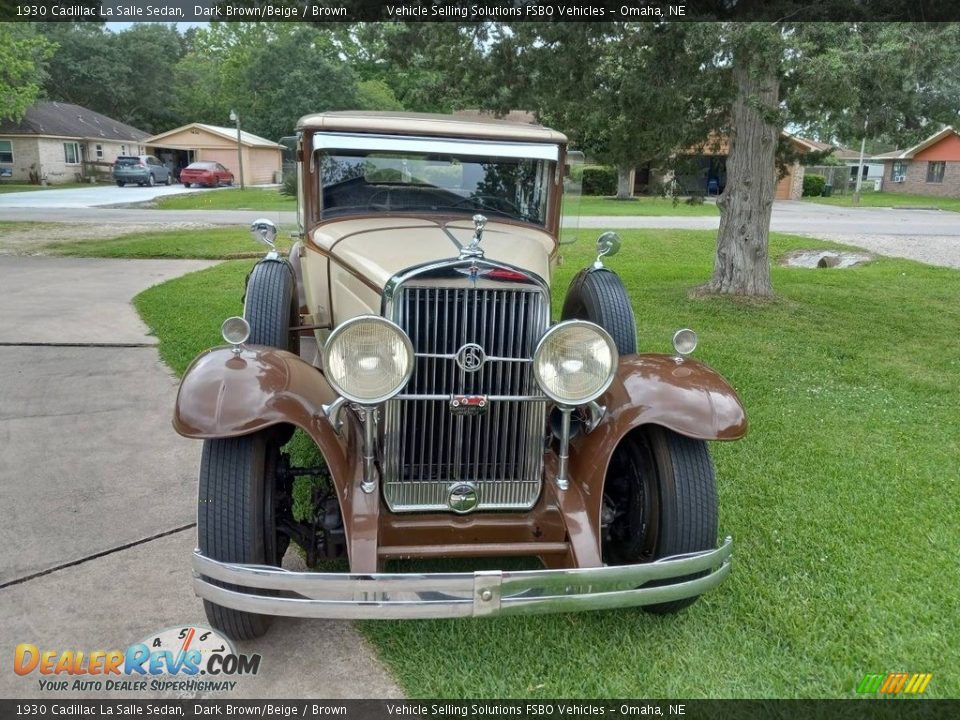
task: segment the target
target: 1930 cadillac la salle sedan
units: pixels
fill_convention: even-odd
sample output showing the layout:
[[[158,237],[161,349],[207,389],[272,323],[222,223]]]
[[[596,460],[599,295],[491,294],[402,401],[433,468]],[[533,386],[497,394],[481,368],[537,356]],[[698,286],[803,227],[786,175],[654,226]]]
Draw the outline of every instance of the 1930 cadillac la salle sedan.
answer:
[[[718,543],[714,471],[706,441],[739,439],[746,433],[746,415],[734,390],[716,371],[689,357],[697,342],[692,330],[677,331],[673,354],[638,353],[634,314],[623,284],[603,263],[620,245],[613,232],[599,236],[597,262],[579,272],[568,288],[550,288],[559,253],[564,182],[571,156],[562,134],[534,125],[441,116],[351,112],[310,115],[299,121],[297,139],[299,239],[286,256],[272,249],[248,276],[243,316],[223,322],[225,345],[199,355],[181,380],[173,425],[181,435],[204,440],[199,482],[198,547],[193,557],[194,583],[212,625],[237,640],[261,635],[272,615],[336,618],[421,618],[518,614],[641,606],[658,613],[679,610],[722,582],[730,570],[731,538]],[[538,557],[544,569],[430,573],[385,572],[387,560],[472,557]],[[291,539],[305,550],[307,562],[346,554],[350,572],[299,572],[280,567]],[[324,465],[294,468],[282,449],[297,427],[317,443]],[[290,506],[294,477],[318,474],[311,518],[295,520]],[[272,246],[277,228],[266,220],[253,223],[254,235]],[[551,319],[551,292],[565,293],[559,320]]]

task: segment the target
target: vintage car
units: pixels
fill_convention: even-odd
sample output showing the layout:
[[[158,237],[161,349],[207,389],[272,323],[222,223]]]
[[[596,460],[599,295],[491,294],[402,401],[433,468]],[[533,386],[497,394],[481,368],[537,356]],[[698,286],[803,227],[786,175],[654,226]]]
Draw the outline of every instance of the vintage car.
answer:
[[[638,353],[634,313],[620,278],[603,263],[620,245],[613,232],[600,235],[596,262],[580,271],[567,288],[551,287],[560,252],[563,190],[572,157],[563,134],[536,125],[392,113],[332,112],[303,117],[298,124],[297,149],[299,239],[286,256],[273,249],[277,228],[266,219],[253,223],[252,232],[272,248],[248,276],[243,317],[227,318],[221,329],[226,345],[201,354],[182,378],[173,423],[180,435],[203,440],[198,503],[198,548],[193,555],[194,586],[214,627],[237,640],[261,635],[273,615],[327,618],[423,618],[520,614],[640,606],[660,614],[684,608],[729,575],[732,540],[717,541],[717,506],[714,471],[706,441],[739,439],[747,430],[746,414],[733,388],[718,372],[690,357],[697,335],[684,328],[675,333],[673,354]],[[538,558],[543,569],[423,573],[386,572],[386,562],[403,558]],[[350,572],[304,572],[280,567],[291,539],[304,549],[308,564],[345,554]],[[298,427],[315,442],[325,462],[319,467],[293,467],[282,449]],[[290,507],[294,477],[318,475],[311,519],[295,520]],[[564,298],[560,317],[554,319],[550,300],[557,292]]]

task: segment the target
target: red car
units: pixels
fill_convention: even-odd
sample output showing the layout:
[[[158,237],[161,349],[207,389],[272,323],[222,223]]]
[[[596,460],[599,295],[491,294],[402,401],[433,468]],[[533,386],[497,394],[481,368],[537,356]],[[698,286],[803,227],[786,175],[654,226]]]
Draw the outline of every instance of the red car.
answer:
[[[201,161],[192,163],[181,171],[180,180],[186,188],[193,184],[210,187],[216,187],[222,184],[232,186],[234,182],[234,176],[229,170],[219,163],[210,161]]]

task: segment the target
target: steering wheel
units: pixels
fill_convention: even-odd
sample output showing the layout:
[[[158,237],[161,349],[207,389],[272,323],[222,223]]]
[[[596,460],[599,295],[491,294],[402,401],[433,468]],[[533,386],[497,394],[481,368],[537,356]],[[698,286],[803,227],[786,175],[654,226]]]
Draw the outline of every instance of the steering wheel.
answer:
[[[508,210],[519,217],[524,216],[515,203],[503,197],[487,194],[482,194],[463,198],[453,204],[455,208],[469,203],[475,209],[487,209],[497,211],[502,211],[496,205],[503,205],[507,206]],[[495,201],[493,203],[487,202],[487,200]]]
[[[371,195],[367,202],[367,208],[375,210],[385,210],[389,211],[391,209],[390,200],[390,189],[382,189]],[[375,202],[381,198],[386,202]]]

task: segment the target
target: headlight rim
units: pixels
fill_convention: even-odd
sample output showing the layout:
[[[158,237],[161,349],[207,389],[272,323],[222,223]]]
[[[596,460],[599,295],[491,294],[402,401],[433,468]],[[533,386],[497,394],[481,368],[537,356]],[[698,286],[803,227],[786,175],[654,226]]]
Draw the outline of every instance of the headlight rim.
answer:
[[[375,406],[383,404],[397,395],[406,386],[413,374],[416,359],[412,342],[407,334],[399,325],[388,319],[378,315],[366,314],[351,318],[339,324],[330,334],[325,341],[321,350],[321,355],[324,376],[335,392],[349,402],[364,406]],[[337,338],[352,327],[363,322],[371,322],[384,325],[394,330],[400,337],[409,359],[405,373],[395,389],[389,393],[371,399],[361,398],[346,391],[331,375],[329,371],[330,363],[330,350]]]
[[[610,333],[600,325],[590,321],[579,319],[569,319],[557,323],[548,328],[542,335],[535,347],[532,358],[532,367],[534,378],[540,390],[552,401],[562,407],[580,407],[596,400],[608,391],[614,380],[619,362],[619,353],[616,343]],[[611,367],[608,376],[598,391],[586,399],[573,402],[562,398],[550,392],[541,380],[538,370],[538,357],[544,344],[549,337],[559,329],[573,326],[583,326],[598,331],[598,335],[606,342],[611,353]]]

